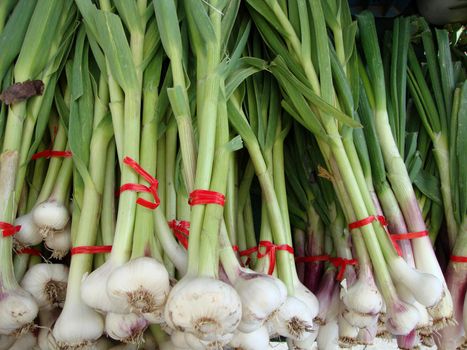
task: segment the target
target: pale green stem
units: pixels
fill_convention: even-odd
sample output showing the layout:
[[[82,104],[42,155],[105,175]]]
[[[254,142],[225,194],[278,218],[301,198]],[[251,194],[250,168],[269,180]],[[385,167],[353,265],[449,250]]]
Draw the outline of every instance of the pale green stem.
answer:
[[[14,200],[14,190],[18,158],[18,151],[9,151],[1,153],[0,157],[0,222],[12,223],[15,214],[14,209],[15,205]],[[12,255],[13,248],[12,250],[13,236],[3,237],[1,232],[0,235],[0,289],[15,289],[19,287],[14,274]]]
[[[102,236],[102,241],[103,245],[112,245],[114,236],[115,228],[115,159],[115,141],[112,139],[107,150],[104,185],[102,200],[102,208],[100,225]]]
[[[64,158],[52,157],[49,162],[46,176],[41,188],[36,202],[37,204],[46,201],[50,197]],[[54,139],[52,150],[57,151],[64,151],[67,143],[67,138],[66,131],[64,127],[61,123],[58,123],[58,128],[57,133]]]

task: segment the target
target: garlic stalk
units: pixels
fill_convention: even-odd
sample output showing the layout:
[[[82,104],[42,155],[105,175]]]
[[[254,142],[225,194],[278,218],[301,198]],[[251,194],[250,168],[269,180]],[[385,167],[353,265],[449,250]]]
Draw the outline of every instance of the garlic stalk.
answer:
[[[336,285],[332,293],[330,305],[325,317],[324,324],[320,325],[317,340],[318,348],[325,350],[339,350],[339,328],[338,324],[339,302],[339,287]]]
[[[317,315],[314,320],[315,324],[320,325],[325,324],[326,316],[328,310],[331,306],[332,298],[334,293],[333,292],[335,288],[336,283],[335,281],[336,273],[335,269],[327,269],[324,273],[318,290],[316,296],[318,300],[319,304],[319,311]]]
[[[27,330],[36,316],[38,311],[38,307],[32,296],[27,292],[20,288],[15,278],[12,257],[12,237],[8,236],[4,237],[0,232],[0,334],[8,335],[14,333],[19,333]],[[0,155],[0,221],[11,220],[13,207],[16,166],[18,158],[17,152],[5,152]]]
[[[52,327],[59,315],[61,310],[57,308],[44,308],[39,311],[39,326],[38,345],[40,350],[45,350],[54,349],[54,350],[58,348],[54,341],[53,336],[51,337]]]
[[[30,267],[24,276],[20,285],[34,297],[39,307],[58,306],[63,306],[66,293],[66,289],[68,276],[68,269],[65,265],[40,263]]]
[[[165,313],[166,322],[174,328],[182,328],[186,333],[187,342],[192,346],[202,342],[209,346],[223,346],[228,342],[241,321],[242,311],[241,299],[234,288],[218,279],[218,241],[219,229],[223,215],[223,205],[213,204],[191,206],[190,231],[188,253],[188,271],[186,276],[173,287],[166,304]],[[224,86],[224,77],[218,72],[224,51],[220,41],[222,29],[234,18],[224,21],[221,14],[228,3],[216,4],[219,11],[211,12],[196,2],[187,0],[183,2],[190,32],[199,37],[198,17],[193,15],[198,11],[202,11],[207,25],[214,30],[212,34],[190,42],[192,49],[196,52],[197,80],[196,108],[198,116],[199,150],[196,174],[192,173],[185,174],[189,192],[195,189],[206,189],[225,194],[228,171],[228,155],[229,129],[227,108],[225,99],[221,92]],[[176,23],[174,30],[179,31]]]

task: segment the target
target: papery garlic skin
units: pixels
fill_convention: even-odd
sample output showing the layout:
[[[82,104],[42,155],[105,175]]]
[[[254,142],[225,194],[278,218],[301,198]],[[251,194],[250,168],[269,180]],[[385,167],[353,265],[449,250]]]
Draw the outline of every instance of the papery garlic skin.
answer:
[[[224,335],[233,333],[240,322],[242,313],[241,308],[241,301],[237,292],[229,285],[218,280],[206,277],[186,277],[176,284],[171,291],[165,307],[165,317],[167,324],[173,328],[182,330],[193,334],[201,340],[210,341],[220,340]]]
[[[266,319],[284,303],[287,297],[287,289],[283,282],[276,278],[268,275],[261,274],[251,271],[252,272],[242,273],[234,283],[234,287],[241,299],[242,303],[242,319],[237,329],[242,332],[252,332],[261,327]]]
[[[269,334],[267,328],[263,326],[250,333],[244,333],[237,330],[234,334],[232,339],[228,345],[234,348],[238,348],[244,350],[265,350],[269,349]]]
[[[319,311],[319,301],[317,297],[306,287],[301,283],[299,282],[295,282],[294,285],[295,289],[295,293],[294,296],[304,303],[307,307],[309,312],[311,313],[310,316],[313,320],[318,315]]]
[[[310,310],[306,304],[296,297],[289,296],[286,301],[275,314],[272,320],[275,329],[279,335],[296,340],[302,341],[309,337],[313,331],[313,319],[317,313]]]
[[[433,325],[432,318],[428,313],[427,308],[415,300],[414,296],[412,294],[403,284],[399,283],[395,283],[396,290],[398,295],[402,301],[411,305],[417,309],[420,319],[416,326],[416,329],[424,329],[425,331],[429,329],[431,334],[431,329]]]
[[[139,257],[128,262],[114,269],[109,276],[107,283],[107,291],[112,303],[120,305],[126,310],[139,314],[146,314],[151,321],[151,314],[154,314],[154,321],[159,323],[162,319],[161,315],[170,290],[170,286],[169,275],[164,265],[152,258],[148,257]]]
[[[233,338],[234,334],[232,333],[225,334],[220,337],[218,337],[214,340],[202,340],[190,333],[186,332],[185,335],[185,339],[188,345],[189,349],[199,350],[210,349],[223,349],[225,345],[227,345]]]
[[[105,321],[105,333],[111,338],[125,343],[136,344],[142,344],[144,332],[150,323],[142,316],[133,313],[127,314],[118,314],[109,312],[106,316]]]
[[[53,264],[41,263],[33,266],[26,272],[21,282],[21,286],[35,298],[39,307],[52,306],[63,306],[65,298],[68,275],[68,267],[61,264]]]
[[[64,229],[70,219],[70,215],[68,209],[64,205],[64,204],[54,200],[49,200],[39,204],[32,210],[32,214],[34,222],[37,226],[43,238],[46,238],[51,232],[56,231],[60,231]]]
[[[339,337],[339,329],[338,324],[337,319],[327,321],[324,325],[320,326],[320,329],[317,338],[318,349],[323,350],[340,350],[338,341]]]
[[[60,260],[67,255],[70,250],[72,245],[71,238],[71,234],[70,225],[67,225],[63,231],[55,231],[50,233],[45,239],[45,245],[48,250],[52,251],[51,257]]]
[[[20,288],[13,290],[5,290],[0,293],[0,334],[9,335],[32,323],[38,314],[38,306],[32,295]]]
[[[37,245],[42,241],[42,237],[40,233],[38,228],[33,219],[32,213],[29,213],[16,218],[14,225],[18,225],[22,227],[14,236],[15,241],[19,242],[21,246],[22,245],[26,246]]]
[[[403,258],[398,257],[391,260],[392,261],[388,264],[391,275],[394,281],[401,283],[409,290],[418,302],[427,307],[435,306],[441,299],[443,295],[443,281],[434,275],[421,272],[410,267]]]
[[[378,317],[379,314],[374,315],[370,314],[362,314],[350,309],[344,309],[342,312],[342,317],[351,325],[358,328],[363,328],[370,327],[375,324],[377,323],[379,316]]]
[[[382,297],[372,279],[367,278],[362,274],[353,285],[346,289],[344,288],[341,289],[341,298],[344,304],[347,308],[360,314],[377,315],[381,311],[383,302]]]
[[[349,347],[353,346],[357,344],[357,339],[359,331],[359,328],[354,326],[348,322],[347,321],[342,315],[338,315],[338,323],[339,331],[338,329],[339,339],[339,345],[342,347]]]
[[[290,339],[287,339],[287,343],[290,349],[299,350],[311,350],[315,348],[314,346],[318,335],[318,328],[320,327],[316,327],[313,331],[309,337],[301,341],[294,340]]]
[[[63,309],[54,326],[52,334],[58,346],[63,347],[77,348],[89,346],[98,340],[102,335],[104,331],[104,320],[102,316],[79,300],[70,300],[67,298]]]
[[[174,330],[171,335],[171,341],[174,346],[180,348],[189,348],[189,346],[185,338],[185,333],[181,331],[175,330]]]
[[[121,313],[126,313],[130,310],[125,309],[125,305],[113,303],[107,291],[107,284],[110,274],[116,267],[116,265],[111,258],[102,265],[89,274],[85,274],[82,278],[80,292],[81,290],[81,297],[84,303],[90,307],[102,313],[110,312]]]
[[[392,302],[392,305],[386,305],[387,311],[385,318],[386,318],[386,322],[385,322],[387,330],[394,335],[406,335],[415,328],[420,320],[420,316],[416,308],[410,304],[404,302],[400,300]]]

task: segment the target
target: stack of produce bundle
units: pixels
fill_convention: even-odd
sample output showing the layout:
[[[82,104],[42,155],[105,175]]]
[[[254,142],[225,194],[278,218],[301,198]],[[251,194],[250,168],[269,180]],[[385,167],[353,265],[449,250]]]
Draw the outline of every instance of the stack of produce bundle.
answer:
[[[462,346],[466,287],[467,167],[464,134],[467,103],[465,55],[456,50],[445,29],[433,32],[421,18],[398,18],[380,41],[373,16],[365,12],[352,19],[346,0],[245,0],[98,0],[10,0],[0,3],[0,143],[0,349],[116,349],[120,348],[201,349],[268,349],[271,338],[286,341],[289,349],[336,349],[396,337],[399,348],[412,349],[422,344],[450,350]]]

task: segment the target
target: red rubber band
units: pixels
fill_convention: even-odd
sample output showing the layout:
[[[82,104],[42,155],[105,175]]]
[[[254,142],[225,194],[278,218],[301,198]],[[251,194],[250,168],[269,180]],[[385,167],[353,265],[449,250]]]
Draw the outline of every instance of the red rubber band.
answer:
[[[467,257],[463,256],[451,256],[450,259],[452,262],[459,263],[467,263]]]
[[[294,252],[293,248],[289,245],[285,244],[281,245],[277,245],[273,243],[270,241],[260,241],[258,245],[257,255],[258,259],[267,256],[269,257],[270,263],[268,273],[271,276],[273,272],[275,267],[276,259],[276,253],[275,255],[276,250],[283,250],[288,252],[292,254],[294,254]],[[260,252],[262,247],[266,249],[265,250],[264,253]]]
[[[295,257],[295,262],[298,263],[315,262],[328,261],[330,260],[330,256],[328,255],[320,255],[316,256],[309,256]]]
[[[384,216],[380,215],[376,216],[370,216],[364,219],[351,223],[348,225],[348,229],[351,231],[357,228],[359,228],[370,224],[374,222],[374,221],[378,221],[383,227],[386,232],[390,238],[396,251],[399,256],[402,256],[402,251],[396,241],[388,231],[387,228],[387,222]]]
[[[338,272],[336,278],[336,280],[341,281],[343,280],[346,268],[349,265],[357,265],[358,261],[355,259],[348,259],[337,257],[333,258],[328,259],[336,268]]]
[[[188,204],[192,206],[196,205],[213,204],[217,204],[224,207],[225,202],[225,198],[224,194],[218,192],[200,189],[190,192]]]
[[[24,247],[17,251],[16,252],[17,255],[22,255],[22,254],[34,256],[41,256],[41,254],[40,250],[33,248],[28,247]]]
[[[130,166],[133,169],[148,182],[150,186],[146,186],[141,184],[128,183],[121,186],[119,190],[119,194],[125,191],[131,191],[149,193],[153,196],[155,202],[151,202],[142,198],[137,199],[136,203],[142,206],[152,210],[156,209],[160,204],[160,200],[157,192],[158,186],[158,181],[145,170],[135,161],[129,157],[125,157],[123,161],[126,165]]]
[[[249,266],[251,259],[250,255],[257,252],[258,251],[258,247],[256,246],[251,248],[250,248],[240,251],[239,252],[240,257],[242,257],[246,256],[247,258],[244,265],[247,266]]]
[[[3,237],[7,237],[12,236],[18,232],[20,231],[21,227],[20,225],[16,225],[16,226],[6,222],[0,222],[0,230],[2,230],[2,233]]]
[[[401,234],[392,234],[390,235],[392,240],[396,241],[401,240],[409,240],[418,238],[425,237],[429,235],[429,232],[426,230],[417,232],[412,232]]]
[[[237,245],[233,245],[232,248],[235,252],[238,252],[239,250],[239,246]]]
[[[70,151],[61,151],[49,150],[46,150],[39,152],[32,155],[31,159],[34,160],[41,159],[39,158],[44,158],[49,159],[53,157],[68,158],[72,157],[72,152]]]
[[[84,254],[91,254],[106,253],[110,253],[112,249],[112,245],[107,245],[103,246],[80,246],[71,248],[71,255]]]
[[[188,249],[188,240],[190,223],[187,221],[181,221],[173,220],[168,223],[169,226],[172,230],[174,235],[180,243],[185,249]]]
[[[253,248],[249,248],[245,250],[239,252],[239,255],[242,256],[248,256],[258,251],[258,247],[251,247]]]
[[[387,226],[387,224],[384,216],[379,215],[377,216],[370,216],[366,218],[353,222],[348,225],[348,229],[351,231],[354,229],[362,227],[370,224],[375,221],[379,221],[380,222],[382,226]]]

